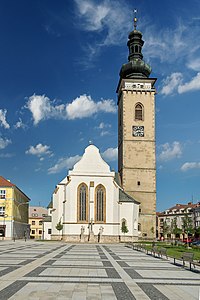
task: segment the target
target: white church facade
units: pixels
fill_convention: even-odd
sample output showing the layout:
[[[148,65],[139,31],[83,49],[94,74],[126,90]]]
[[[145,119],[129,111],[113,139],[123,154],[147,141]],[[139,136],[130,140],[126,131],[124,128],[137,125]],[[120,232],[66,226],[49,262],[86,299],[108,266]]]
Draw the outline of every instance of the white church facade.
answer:
[[[60,239],[69,242],[119,242],[120,240],[133,241],[138,240],[138,225],[139,203],[123,191],[118,180],[117,173],[111,171],[109,166],[102,158],[97,147],[93,145],[89,145],[86,149],[81,159],[74,166],[72,170],[69,170],[68,174],[56,187],[53,194],[52,203],[52,226],[51,239],[55,240]],[[122,226],[129,230],[126,234],[122,232]],[[60,230],[56,229],[59,221],[61,225]]]

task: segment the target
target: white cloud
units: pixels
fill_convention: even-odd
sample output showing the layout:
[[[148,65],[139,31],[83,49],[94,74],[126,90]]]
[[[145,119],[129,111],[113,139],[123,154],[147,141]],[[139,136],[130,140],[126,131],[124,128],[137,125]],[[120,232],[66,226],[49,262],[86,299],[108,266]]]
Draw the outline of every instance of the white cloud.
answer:
[[[107,161],[114,161],[118,159],[118,149],[117,147],[115,148],[109,148],[106,150],[101,154],[103,158]]]
[[[114,101],[110,99],[106,100],[102,100],[97,102],[94,102],[90,96],[84,95],[80,95],[82,96],[78,97],[69,104],[67,104],[66,108],[68,119],[73,119],[80,118],[89,117],[99,112],[114,113],[117,111],[116,105],[115,105]]]
[[[106,100],[103,99],[97,102],[92,99],[91,96],[83,95],[79,96],[70,103],[65,104],[55,105],[55,101],[51,101],[49,98],[44,95],[34,95],[29,98],[26,107],[31,111],[34,121],[34,125],[37,125],[40,121],[52,118],[55,119],[68,119],[70,120],[80,118],[90,117],[95,114],[99,112],[111,113],[115,113],[117,110],[116,106],[113,100],[110,99]]]
[[[163,86],[161,90],[161,94],[166,95],[173,94],[171,93],[177,92],[180,94],[190,91],[200,90],[200,73],[197,73],[197,75],[193,77],[191,81],[188,82],[183,84],[183,75],[181,74],[182,73],[177,72],[173,73],[164,80],[163,81]]]
[[[50,147],[46,145],[43,145],[41,143],[37,144],[34,148],[34,146],[30,146],[28,150],[24,153],[31,155],[34,155],[40,157],[40,160],[44,160],[43,159],[42,157],[48,155],[48,156],[52,156],[52,152],[48,149],[50,149]]]
[[[27,125],[23,123],[23,122],[20,117],[19,120],[14,126],[15,129],[19,129],[20,128],[24,129],[27,128]]]
[[[176,141],[174,141],[171,146],[169,143],[164,143],[166,144],[161,145],[162,150],[159,156],[158,155],[159,160],[163,161],[167,161],[172,160],[172,159],[181,157],[182,153],[182,148],[180,143]]]
[[[200,169],[200,162],[188,162],[184,163],[181,167],[181,171],[187,171],[193,169]]]
[[[200,58],[195,58],[197,59],[193,59],[187,63],[187,66],[188,68],[198,72],[200,71]]]
[[[102,122],[99,124],[100,125],[95,128],[99,130],[100,130],[100,136],[102,136],[109,135],[110,133],[109,129],[112,127],[111,124],[107,124],[107,123]]]
[[[181,94],[185,92],[191,91],[200,90],[200,73],[196,73],[198,74],[196,76],[192,78],[192,80],[184,84],[179,86],[178,88],[178,92]]]
[[[71,169],[77,161],[78,162],[81,158],[81,156],[77,155],[75,156],[64,158],[59,159],[57,163],[52,167],[48,169],[48,173],[51,174],[55,174],[61,172],[63,170]]]
[[[98,32],[100,41],[98,46],[118,45],[123,39],[125,39],[130,29],[130,25],[127,21],[128,16],[132,13],[124,1],[122,6],[120,1],[109,1],[105,0],[100,3],[90,0],[75,0],[78,10],[78,15],[82,22],[79,29],[92,32]]]
[[[2,139],[4,138],[0,137],[0,149],[4,149],[5,148],[10,144],[11,144],[11,140],[7,139],[8,138]]]
[[[178,87],[181,83],[183,78],[182,74],[178,72],[174,72],[176,73],[173,73],[164,80],[163,81],[163,86],[161,90],[161,94],[167,95],[171,94],[176,91],[177,91]]]
[[[51,118],[60,118],[64,117],[62,115],[65,105],[56,105],[54,106],[52,101],[47,97],[44,95],[35,95],[35,94],[30,97],[29,98],[28,102],[26,107],[31,111],[33,117],[34,123],[34,125],[36,125],[42,120],[48,119]]]
[[[10,127],[11,126],[7,123],[6,119],[6,115],[7,111],[6,109],[2,110],[4,109],[0,109],[0,125],[6,129],[9,129]]]
[[[161,62],[165,62],[169,63],[181,61],[185,64],[185,61],[192,57],[195,51],[199,50],[199,44],[195,47],[190,46],[194,44],[193,42],[199,34],[199,27],[191,28],[190,24],[187,24],[185,20],[181,21],[179,17],[179,23],[173,28],[165,27],[165,29],[156,28],[155,26],[147,23],[143,31],[145,39],[144,49],[145,55],[150,58],[158,58]]]

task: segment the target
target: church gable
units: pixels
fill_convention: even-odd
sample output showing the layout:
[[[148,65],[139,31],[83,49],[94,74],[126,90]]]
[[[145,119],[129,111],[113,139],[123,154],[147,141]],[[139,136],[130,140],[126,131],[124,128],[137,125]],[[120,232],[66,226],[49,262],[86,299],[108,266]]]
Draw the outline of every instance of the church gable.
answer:
[[[106,174],[104,173],[109,174],[111,175],[112,173],[109,166],[102,158],[97,147],[93,145],[89,145],[85,150],[85,151],[80,161],[75,164],[73,170],[71,171],[69,171],[69,175],[82,174],[95,174],[97,173]]]

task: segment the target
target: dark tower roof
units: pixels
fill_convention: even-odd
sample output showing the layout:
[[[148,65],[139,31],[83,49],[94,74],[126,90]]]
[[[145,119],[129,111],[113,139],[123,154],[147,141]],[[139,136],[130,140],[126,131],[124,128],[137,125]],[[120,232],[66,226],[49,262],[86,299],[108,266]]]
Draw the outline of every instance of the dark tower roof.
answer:
[[[136,16],[135,14],[134,20],[134,29],[133,31],[129,33],[127,45],[129,50],[128,62],[127,63],[122,65],[120,72],[120,77],[121,79],[130,78],[148,78],[151,72],[151,67],[143,60],[142,49],[144,42],[142,39],[142,33],[136,29],[137,27],[137,20]],[[136,10],[134,10],[134,12],[136,15]]]

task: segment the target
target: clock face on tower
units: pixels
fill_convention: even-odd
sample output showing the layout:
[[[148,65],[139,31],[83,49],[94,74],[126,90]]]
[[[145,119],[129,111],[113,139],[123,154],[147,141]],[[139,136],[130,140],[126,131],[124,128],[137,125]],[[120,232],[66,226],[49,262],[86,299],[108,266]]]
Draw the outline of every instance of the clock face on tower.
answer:
[[[132,129],[132,133],[134,137],[144,137],[144,126],[133,126]]]

